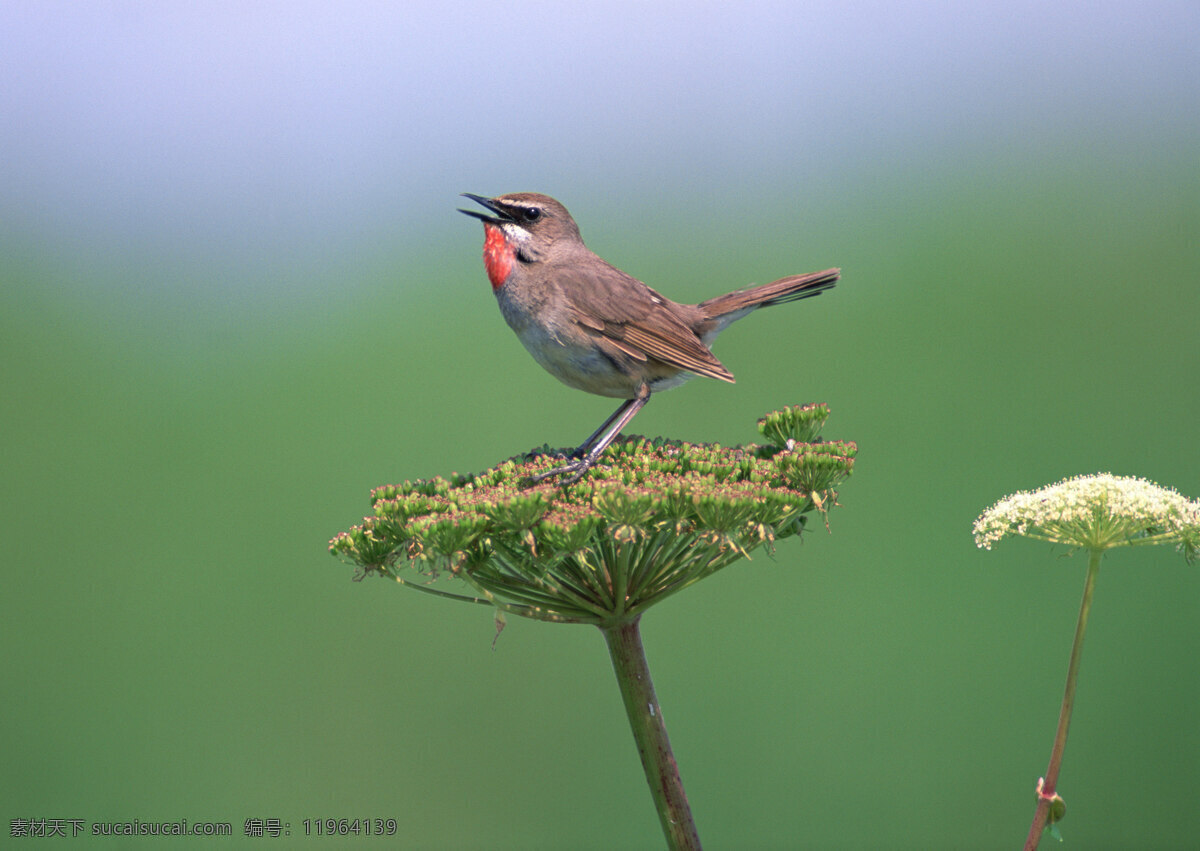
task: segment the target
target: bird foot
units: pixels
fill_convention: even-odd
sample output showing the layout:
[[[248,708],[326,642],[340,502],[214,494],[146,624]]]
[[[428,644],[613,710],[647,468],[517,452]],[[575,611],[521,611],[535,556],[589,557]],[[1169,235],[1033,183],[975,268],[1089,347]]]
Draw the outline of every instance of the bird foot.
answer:
[[[565,487],[577,483],[595,463],[596,458],[590,455],[584,455],[583,457],[577,458],[562,466],[530,476],[529,480],[531,484],[538,484],[548,479],[566,474],[571,474],[564,478],[559,480],[558,485]]]

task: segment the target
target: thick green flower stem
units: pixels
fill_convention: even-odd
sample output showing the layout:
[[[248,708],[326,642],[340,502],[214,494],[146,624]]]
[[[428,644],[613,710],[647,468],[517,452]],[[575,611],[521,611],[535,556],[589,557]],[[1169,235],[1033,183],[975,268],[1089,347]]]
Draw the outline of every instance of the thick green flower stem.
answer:
[[[1035,851],[1054,808],[1062,813],[1062,803],[1056,792],[1056,787],[1067,737],[1071,714],[1073,707],[1084,636],[1103,550],[1094,549],[1089,552],[1089,566],[1072,649],[1058,727],[1045,777],[1040,780],[1037,791],[1037,805],[1034,818],[1024,847],[1025,851]]]
[[[649,787],[670,849],[700,849],[701,845],[667,734],[661,710],[655,693],[641,640],[639,625],[640,615],[601,626],[611,657],[615,673]]]

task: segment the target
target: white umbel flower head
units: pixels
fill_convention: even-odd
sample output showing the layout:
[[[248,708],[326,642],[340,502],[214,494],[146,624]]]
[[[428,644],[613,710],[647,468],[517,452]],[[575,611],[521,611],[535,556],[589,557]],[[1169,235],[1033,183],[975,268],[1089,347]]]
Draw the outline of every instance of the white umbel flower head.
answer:
[[[1103,473],[1070,478],[1031,492],[1020,492],[1006,497],[981,514],[974,524],[974,535],[977,546],[986,549],[1008,535],[1018,535],[1090,550],[1103,550],[1118,546],[1158,543],[1175,543],[1192,557],[1200,537],[1200,502],[1189,500],[1173,490],[1143,479]]]

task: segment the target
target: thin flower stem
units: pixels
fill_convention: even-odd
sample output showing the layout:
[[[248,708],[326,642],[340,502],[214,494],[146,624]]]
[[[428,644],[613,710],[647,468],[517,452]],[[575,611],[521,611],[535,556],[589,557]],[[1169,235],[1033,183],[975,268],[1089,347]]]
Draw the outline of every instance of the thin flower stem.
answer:
[[[701,844],[690,810],[653,685],[640,636],[639,616],[601,626],[612,660],[615,673],[646,777],[669,848],[675,851],[699,851]]]
[[[398,576],[391,577],[399,584],[407,586],[421,592],[456,600],[480,604],[488,606],[494,605],[492,601],[488,599],[477,597],[472,597],[456,594],[439,589],[429,587],[419,583],[410,581]]]
[[[1037,805],[1034,818],[1024,847],[1026,851],[1034,851],[1038,846],[1056,795],[1056,787],[1067,737],[1074,701],[1084,636],[1103,550],[1094,549],[1089,552],[1089,566],[1069,664],[1066,684],[1057,731],[1045,777],[1039,785]]]

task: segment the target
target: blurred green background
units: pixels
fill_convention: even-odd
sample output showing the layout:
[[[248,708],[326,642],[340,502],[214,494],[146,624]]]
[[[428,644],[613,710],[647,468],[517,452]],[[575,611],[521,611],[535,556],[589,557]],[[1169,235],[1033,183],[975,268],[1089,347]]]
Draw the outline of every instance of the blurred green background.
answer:
[[[755,418],[782,405],[826,400],[834,411],[825,436],[859,441],[860,458],[830,525],[726,571],[653,611],[643,623],[647,649],[700,832],[709,848],[1015,848],[1024,838],[1053,735],[1086,562],[1022,540],[978,552],[969,533],[974,516],[1002,495],[1089,471],[1141,475],[1199,497],[1200,16],[1194,3],[1044,4],[594,4],[339,5],[207,3],[161,7],[124,3],[5,5],[0,11],[0,349],[4,562],[0,800],[6,840],[13,818],[232,822],[233,840],[97,840],[108,848],[240,846],[246,818],[280,818],[292,826],[288,847],[660,848],[660,835],[601,639],[592,629],[511,620],[494,648],[491,613],[366,580],[325,553],[327,538],[361,519],[372,485],[485,467],[538,444],[575,445],[613,406],[559,385],[531,360],[498,315],[480,265],[481,229],[455,212],[459,192],[547,191],[570,207],[594,251],[676,299],[692,301],[789,273],[842,266],[843,284],[820,299],[759,314],[725,333],[716,347],[737,385],[698,380],[648,406],[634,431],[723,444],[755,440]],[[1062,779],[1068,848],[1191,848],[1200,834],[1198,569],[1167,548],[1112,553],[1101,572]],[[396,818],[398,838],[302,838],[305,818]]]

